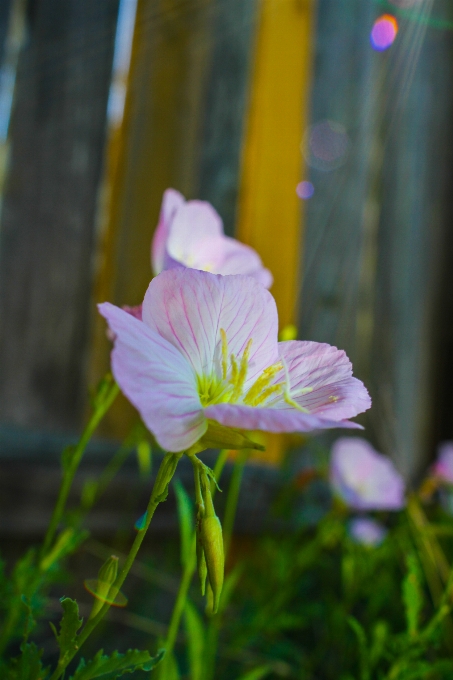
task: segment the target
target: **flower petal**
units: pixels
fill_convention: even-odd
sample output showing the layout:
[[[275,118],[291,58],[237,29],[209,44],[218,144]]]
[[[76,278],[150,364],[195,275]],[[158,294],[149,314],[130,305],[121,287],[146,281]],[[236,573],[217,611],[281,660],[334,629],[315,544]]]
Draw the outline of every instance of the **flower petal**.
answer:
[[[174,214],[167,240],[167,250],[170,257],[189,267],[193,266],[191,260],[197,252],[198,247],[202,245],[204,240],[216,237],[223,236],[223,226],[221,218],[212,206],[208,202],[194,200],[187,202],[180,206]]]
[[[184,197],[177,191],[170,188],[164,192],[160,214],[158,224],[152,241],[151,256],[152,265],[155,275],[159,274],[164,268],[166,249],[166,245],[169,234],[171,222],[177,210],[180,206],[184,205],[185,201]]]
[[[371,407],[371,401],[368,392],[362,382],[352,376],[352,366],[345,352],[327,344],[308,341],[288,341],[279,343],[279,355],[285,362],[289,375],[291,396],[298,404],[307,409],[311,414],[335,420],[342,420],[353,417]],[[312,388],[312,392],[297,396],[297,391],[305,388]],[[289,408],[281,399],[279,403],[279,408]],[[282,373],[275,377],[275,382],[280,382],[282,378]]]
[[[243,274],[251,276],[257,279],[265,288],[270,288],[273,282],[273,278],[271,272],[263,266],[261,259],[254,249],[234,239],[224,236],[222,239],[222,261],[215,270],[216,273],[224,275],[232,275]]]
[[[259,430],[271,432],[307,432],[315,430],[336,428],[363,429],[359,424],[346,420],[332,420],[314,415],[303,413],[291,407],[286,410],[275,408],[255,407],[226,403],[221,403],[205,407],[204,412],[206,417],[228,426],[248,430]]]
[[[100,312],[106,319],[115,337],[112,355],[112,371],[123,392],[140,413],[145,423],[164,450],[177,452],[185,450],[197,441],[207,430],[207,422],[202,410],[196,387],[196,383],[192,368],[181,354],[171,344],[151,330],[143,323],[121,309],[109,303],[105,303],[98,306]]]
[[[359,510],[398,510],[404,507],[404,480],[389,458],[377,452],[370,443],[360,437],[341,437],[333,444],[330,468],[330,482],[333,489],[350,507]]]
[[[268,366],[278,359],[277,329],[278,321],[276,306],[272,295],[250,276],[222,276],[192,269],[172,269],[162,273],[151,281],[143,302],[143,320],[149,327],[174,345],[186,358],[198,375],[210,375],[214,370],[220,377],[221,363],[221,342],[220,329],[224,330],[227,336],[229,353],[234,353],[236,357],[241,356],[249,339],[253,339],[249,357],[249,370],[245,388]]]

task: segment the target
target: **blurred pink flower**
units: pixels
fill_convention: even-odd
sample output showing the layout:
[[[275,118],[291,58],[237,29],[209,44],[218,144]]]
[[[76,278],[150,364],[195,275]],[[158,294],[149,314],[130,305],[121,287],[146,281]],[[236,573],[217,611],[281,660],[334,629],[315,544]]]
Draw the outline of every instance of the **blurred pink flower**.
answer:
[[[151,259],[155,275],[164,270],[182,266],[223,275],[245,274],[253,277],[268,289],[272,284],[272,276],[269,270],[264,267],[258,254],[251,248],[224,234],[222,221],[219,215],[209,203],[197,200],[186,201],[180,193],[173,189],[167,189],[164,193],[158,225],[155,232],[152,244]]]
[[[447,441],[440,444],[438,448],[438,457],[432,468],[432,473],[442,481],[448,484],[453,484],[453,442]]]
[[[402,477],[395,468],[391,460],[379,453],[365,440],[359,437],[342,437],[333,444],[330,468],[330,482],[334,491],[349,507],[359,510],[398,510],[405,506],[404,491],[404,482]]]
[[[352,539],[357,543],[372,547],[380,545],[387,534],[387,529],[380,523],[368,517],[356,517],[349,522],[348,531]]]
[[[314,430],[333,427],[356,428],[361,426],[347,420],[370,407],[371,401],[365,386],[352,375],[352,366],[344,352],[326,344],[299,341],[277,342],[278,317],[275,302],[271,294],[253,278],[246,276],[220,276],[191,269],[175,269],[162,273],[151,281],[143,302],[143,322],[109,303],[99,305],[100,312],[107,320],[116,340],[112,354],[112,371],[122,390],[139,411],[144,421],[164,449],[177,452],[187,450],[212,428],[212,421],[228,428],[277,432]]]

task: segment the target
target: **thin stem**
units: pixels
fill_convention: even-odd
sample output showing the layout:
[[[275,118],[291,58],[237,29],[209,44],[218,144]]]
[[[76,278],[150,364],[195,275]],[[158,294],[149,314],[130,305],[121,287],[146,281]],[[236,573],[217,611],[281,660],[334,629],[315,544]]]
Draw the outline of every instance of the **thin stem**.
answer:
[[[244,467],[251,453],[247,450],[240,450],[237,459],[235,462],[229,486],[223,522],[224,550],[225,558],[227,558],[234,526],[238,502]]]
[[[112,587],[110,592],[117,593],[121,588],[132,566],[149,527],[155,511],[159,503],[164,500],[163,487],[167,487],[177,464],[173,465],[171,473],[168,472],[168,463],[172,457],[179,459],[182,454],[177,454],[167,453],[164,458],[157,476],[146,512],[146,519],[144,527],[138,532],[121,571]],[[81,647],[97,626],[102,620],[110,608],[111,603],[106,601],[95,617],[88,621],[77,639],[77,650],[60,660],[50,680],[58,680]],[[169,480],[163,476],[168,474]],[[110,593],[109,596],[110,601],[115,598],[110,598]],[[162,471],[164,475],[159,475]]]
[[[185,565],[178,592],[173,609],[170,621],[167,636],[164,645],[166,652],[166,656],[161,664],[160,678],[164,676],[166,664],[165,659],[169,659],[174,648],[189,589],[196,566],[196,533],[194,532],[191,541],[191,547],[189,553],[189,557]],[[215,479],[219,480],[228,457],[228,450],[222,450],[219,454],[213,471]],[[211,495],[214,497],[216,490],[215,482],[212,482]]]
[[[63,478],[58,497],[43,543],[41,550],[41,557],[44,557],[52,543],[66,507],[68,496],[76,473],[81,461],[86,448],[94,432],[102,419],[112,404],[119,392],[119,388],[117,384],[113,383],[105,397],[100,400],[93,412],[90,419],[83,432],[81,437],[72,454],[69,462],[63,473]]]

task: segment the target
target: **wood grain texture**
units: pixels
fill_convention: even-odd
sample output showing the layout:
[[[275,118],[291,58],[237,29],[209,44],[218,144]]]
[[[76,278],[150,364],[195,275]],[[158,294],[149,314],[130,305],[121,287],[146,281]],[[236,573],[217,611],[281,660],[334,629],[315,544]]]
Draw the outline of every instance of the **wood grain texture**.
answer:
[[[79,426],[86,390],[86,366],[96,197],[101,168],[106,110],[118,0],[95,3],[88,0],[40,0],[28,3],[28,40],[19,61],[10,136],[12,152],[7,183],[3,198],[0,249],[0,417],[1,421],[40,427],[73,428]]]
[[[210,68],[207,78],[206,97],[202,119],[201,153],[197,196],[212,203],[223,219],[225,231],[229,236],[235,236],[236,218],[239,190],[241,153],[250,85],[251,65],[255,44],[255,34],[259,3],[255,0],[215,0],[212,5],[213,18],[212,23],[212,54]]]
[[[366,435],[381,450],[394,457],[405,477],[415,479],[433,453],[433,427],[439,405],[432,387],[438,359],[434,337],[445,337],[438,302],[442,289],[441,249],[449,229],[450,212],[445,198],[450,182],[452,118],[452,35],[418,19],[416,10],[411,18],[400,17],[399,38],[387,53],[375,53],[369,44],[369,30],[377,15],[374,3],[351,0],[341,5],[331,0],[319,0],[311,123],[329,119],[344,125],[350,141],[347,163],[328,173],[311,167],[310,178],[315,187],[315,196],[307,203],[303,292],[300,307],[301,333],[304,338],[327,342],[345,348],[355,367],[355,372],[370,388],[374,406],[361,422],[367,425]],[[448,6],[442,0],[434,5],[436,16]]]

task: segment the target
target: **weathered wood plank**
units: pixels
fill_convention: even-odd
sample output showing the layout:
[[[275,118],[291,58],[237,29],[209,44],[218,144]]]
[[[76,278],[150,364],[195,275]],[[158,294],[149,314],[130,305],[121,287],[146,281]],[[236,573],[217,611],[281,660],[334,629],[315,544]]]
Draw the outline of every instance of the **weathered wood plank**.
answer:
[[[79,425],[86,391],[85,370],[87,351],[95,206],[101,168],[106,110],[118,0],[95,2],[88,0],[40,0],[28,4],[28,40],[19,61],[10,134],[12,150],[8,179],[3,200],[0,242],[0,420],[29,426],[71,428]]]
[[[345,348],[355,364],[355,372],[369,385],[375,405],[363,421],[368,426],[366,436],[371,437],[379,448],[394,457],[407,478],[416,476],[430,456],[436,407],[433,383],[437,359],[435,337],[444,337],[443,346],[448,345],[445,332],[435,326],[446,322],[434,311],[441,292],[440,250],[448,233],[450,213],[445,197],[450,182],[452,115],[452,33],[435,28],[416,14],[430,9],[426,2],[409,17],[400,17],[400,32],[394,45],[387,53],[375,53],[369,43],[369,31],[379,11],[374,2],[354,0],[340,4],[330,0],[320,0],[318,7],[314,85],[312,103],[312,123],[328,118],[345,126],[350,140],[349,158],[343,166],[328,173],[312,168],[310,174],[316,193],[307,206],[303,296],[301,302],[301,334],[305,338],[328,342]],[[433,5],[437,16],[448,4],[441,1]],[[453,377],[450,371],[443,385]]]
[[[259,6],[257,0],[214,0],[212,8],[213,17],[212,40],[213,46],[210,72],[207,77],[208,83],[202,125],[201,142],[200,175],[196,195],[212,203],[223,219],[226,233],[233,237],[235,231],[236,215],[239,190],[241,150],[246,119],[247,100],[250,83],[250,64],[254,49],[255,39],[255,32]]]

